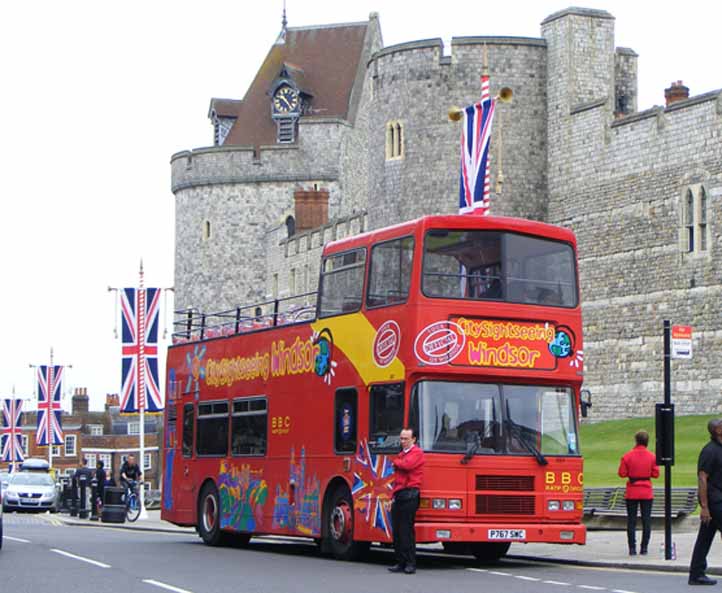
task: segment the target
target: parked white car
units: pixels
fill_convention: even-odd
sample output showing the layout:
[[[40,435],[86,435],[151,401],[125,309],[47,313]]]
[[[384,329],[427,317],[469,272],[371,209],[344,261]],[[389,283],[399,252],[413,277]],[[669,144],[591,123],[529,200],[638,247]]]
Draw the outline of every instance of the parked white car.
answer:
[[[16,510],[28,510],[57,512],[59,504],[58,490],[52,477],[46,473],[27,472],[22,471],[12,474],[9,484],[3,495],[2,505],[5,511]]]

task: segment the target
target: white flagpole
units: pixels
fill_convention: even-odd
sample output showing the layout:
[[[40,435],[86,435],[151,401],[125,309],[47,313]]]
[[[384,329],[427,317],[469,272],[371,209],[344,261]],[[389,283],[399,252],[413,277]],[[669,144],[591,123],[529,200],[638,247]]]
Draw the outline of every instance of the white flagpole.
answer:
[[[52,469],[53,465],[53,457],[52,453],[53,447],[53,441],[52,420],[51,416],[52,412],[52,401],[54,390],[55,377],[53,363],[53,350],[51,346],[50,353],[50,364],[48,368],[48,373],[47,377],[48,383],[47,387],[48,391],[48,408],[46,416],[46,432],[48,440],[48,450],[49,468]]]
[[[138,324],[138,339],[139,343],[138,358],[139,371],[138,378],[138,398],[140,425],[140,460],[139,458],[140,469],[145,480],[145,470],[144,457],[145,453],[144,440],[145,432],[144,419],[146,391],[145,372],[145,353],[144,349],[146,336],[146,301],[144,289],[143,274],[143,265],[141,258],[140,267],[140,285],[137,302],[138,304],[137,316]],[[147,519],[148,517],[145,507],[144,494],[145,487],[142,484],[139,490],[139,498],[141,506],[141,512],[138,519]]]

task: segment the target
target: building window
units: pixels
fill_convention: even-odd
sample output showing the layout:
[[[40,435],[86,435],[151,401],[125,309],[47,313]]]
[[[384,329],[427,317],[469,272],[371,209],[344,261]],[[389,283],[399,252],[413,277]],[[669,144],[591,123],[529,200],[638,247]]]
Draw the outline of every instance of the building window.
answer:
[[[93,436],[102,436],[104,432],[104,428],[103,425],[89,425],[90,435]]]
[[[211,238],[211,223],[208,219],[203,222],[202,229],[202,238],[205,242]]]
[[[65,435],[65,457],[75,457],[76,453],[77,435]]]
[[[127,434],[130,435],[139,435],[140,433],[140,422],[128,422],[127,429]]]
[[[280,118],[276,120],[277,128],[277,142],[280,144],[290,144],[295,142],[297,118]]]
[[[291,267],[290,271],[289,284],[289,292],[290,296],[294,296],[296,293],[296,269]]]
[[[151,469],[152,465],[151,464],[151,454],[149,453],[144,453],[144,461],[143,470],[144,472]]]
[[[103,453],[98,456],[99,460],[103,462],[105,471],[110,475],[112,468],[112,455],[107,453]]]
[[[86,460],[87,458],[87,464],[89,468],[95,468],[97,464],[97,455],[94,453],[87,453],[83,455]]]
[[[681,226],[680,247],[683,252],[690,253],[707,253],[709,244],[708,205],[706,188],[701,184],[695,184],[686,188],[681,206]]]
[[[401,122],[397,121],[391,121],[386,124],[386,158],[387,160],[404,158],[404,141],[403,126]]]
[[[21,435],[22,446],[23,452],[25,456],[29,455],[28,443],[29,445],[28,436],[26,435]]]
[[[61,450],[60,445],[52,445],[52,452],[51,450],[52,457],[57,457],[61,456]]]

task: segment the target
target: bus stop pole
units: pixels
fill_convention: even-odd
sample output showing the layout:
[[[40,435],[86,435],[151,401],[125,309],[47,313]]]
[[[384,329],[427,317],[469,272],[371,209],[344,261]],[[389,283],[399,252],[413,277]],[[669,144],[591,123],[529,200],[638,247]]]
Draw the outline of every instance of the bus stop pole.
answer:
[[[665,497],[664,512],[665,534],[665,560],[672,560],[672,554],[671,506],[671,477],[672,465],[671,460],[667,459],[664,463],[665,467],[665,482],[664,489]],[[670,323],[669,319],[664,321],[664,403],[667,408],[671,405],[671,354]]]

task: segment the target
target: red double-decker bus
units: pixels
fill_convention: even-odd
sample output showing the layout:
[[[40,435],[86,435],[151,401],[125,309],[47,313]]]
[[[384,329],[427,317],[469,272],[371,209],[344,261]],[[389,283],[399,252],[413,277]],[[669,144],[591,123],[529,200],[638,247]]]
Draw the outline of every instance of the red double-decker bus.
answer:
[[[337,558],[354,558],[374,542],[392,542],[390,511],[393,470],[390,461],[400,448],[399,434],[403,426],[414,426],[427,460],[415,530],[418,542],[442,542],[449,551],[468,552],[487,560],[505,555],[511,542],[585,543],[585,529],[582,523],[582,458],[579,451],[578,420],[582,374],[582,333],[575,236],[568,230],[527,220],[472,216],[431,216],[330,243],[324,248],[318,293],[311,306],[301,307],[298,299],[263,303],[210,315],[188,310],[168,354],[162,518],[179,525],[194,525],[207,545],[268,534],[311,537]]]

